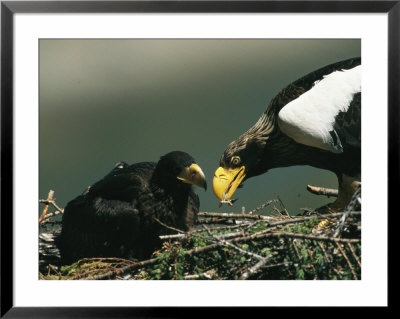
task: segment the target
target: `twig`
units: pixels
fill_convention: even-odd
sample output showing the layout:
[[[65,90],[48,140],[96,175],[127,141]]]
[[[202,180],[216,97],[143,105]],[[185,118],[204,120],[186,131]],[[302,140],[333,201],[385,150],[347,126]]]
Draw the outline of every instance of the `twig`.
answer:
[[[329,264],[330,263],[330,259],[324,246],[324,244],[319,241],[317,241],[318,246],[320,247],[323,253],[324,259],[326,264]],[[333,277],[331,275],[331,270],[332,272],[331,268],[328,268],[328,269],[329,278]]]
[[[361,268],[361,264],[360,260],[356,254],[352,245],[350,244],[352,243],[347,243],[347,245],[352,254],[353,257],[356,261],[359,267]]]
[[[240,228],[244,228],[240,231],[216,235],[214,235],[215,238],[220,239],[232,239],[238,237],[244,236],[244,232],[259,223],[258,219],[257,221],[253,222],[254,223],[249,223],[245,225],[240,225],[239,224]],[[263,231],[264,232],[268,232],[274,230],[271,228],[269,228]],[[212,230],[221,231],[220,229],[216,228],[212,229],[209,230]],[[224,227],[219,227],[222,228]]]
[[[313,212],[316,210],[307,207],[303,207],[298,209],[301,211],[303,211],[303,214],[302,215],[308,214]]]
[[[241,280],[245,280],[249,278],[253,275],[260,269],[266,266],[266,263],[272,258],[272,254],[271,254],[257,262],[253,267],[249,268],[247,272],[243,273],[240,278]]]
[[[203,273],[190,275],[187,275],[183,277],[184,280],[188,280],[203,279],[203,278],[208,279],[213,279],[214,275],[215,277],[215,272],[214,270],[210,270],[208,271]]]
[[[200,217],[210,217],[229,218],[234,218],[241,219],[239,218],[255,219],[259,219],[268,220],[272,218],[269,216],[258,215],[248,214],[227,213],[205,212],[199,212],[198,215]]]
[[[343,231],[345,222],[351,211],[353,211],[361,195],[361,184],[359,184],[349,203],[345,209],[343,214],[338,223],[338,225],[333,236],[335,237],[339,237]]]
[[[294,264],[293,262],[285,261],[284,262],[273,264],[263,266],[263,268],[270,268],[283,266],[288,267],[289,265],[293,265]]]
[[[327,237],[314,235],[304,234],[294,233],[282,231],[267,234],[264,234],[268,237],[276,236],[277,237],[289,237],[293,238],[306,239],[323,241],[327,241],[339,243],[358,243],[362,240],[358,239],[342,238]]]
[[[248,214],[252,214],[268,206],[273,203],[278,202],[278,200],[274,199],[275,200],[270,200],[257,207],[249,212]]]
[[[208,228],[212,231],[223,231],[235,229],[240,228],[248,228],[253,226],[259,222],[258,220],[253,222],[248,221],[244,221],[243,223],[237,225],[219,226],[214,227],[210,227]],[[200,230],[195,230],[195,232],[199,232],[204,231],[199,229]]]
[[[281,211],[282,213],[283,210],[285,213],[286,217],[291,218],[292,218],[288,212],[285,206],[282,201],[279,197],[278,195],[278,199],[281,207],[281,210],[280,214],[282,215]]]
[[[219,227],[209,227],[210,232],[211,231],[223,231],[235,229],[240,228],[249,228],[253,226],[259,222],[260,221],[256,221],[254,222],[247,222],[242,224],[236,225],[231,225]],[[162,235],[158,237],[162,240],[173,239],[177,239],[182,240],[186,239],[197,233],[205,231],[202,229],[197,229],[187,233],[174,234],[170,235]],[[234,233],[232,234],[236,234],[238,233]]]
[[[219,247],[219,245],[215,243],[200,247],[196,247],[190,250],[184,252],[185,257],[186,256],[190,256],[190,257],[207,251],[215,249],[218,247]]]
[[[173,230],[179,233],[185,233],[185,232],[181,230],[165,224],[166,223],[161,222],[158,218],[154,217],[153,216],[154,220],[155,220],[160,224],[165,227],[171,230]]]
[[[129,271],[145,266],[149,266],[153,264],[157,263],[158,259],[157,258],[153,258],[151,259],[139,262],[120,268],[117,270],[112,270],[102,274],[85,277],[85,275],[83,274],[75,277],[72,279],[79,279],[83,278],[89,280],[101,280],[110,279],[118,275],[120,275],[124,274]]]
[[[236,238],[244,235],[244,233],[243,231],[239,231],[237,232],[229,233],[218,235],[214,235],[215,238],[220,240],[224,240],[229,239]]]
[[[353,276],[354,280],[358,280],[357,276],[351,263],[347,255],[344,250],[339,243],[336,243],[337,246],[341,253],[345,259],[350,269]]]
[[[232,248],[240,252],[245,255],[258,259],[259,261],[257,264],[252,267],[248,269],[248,271],[242,274],[240,278],[240,279],[244,280],[248,278],[248,277],[256,272],[260,268],[264,265],[271,259],[273,255],[271,254],[266,257],[261,256],[259,255],[243,249],[235,245],[230,242],[223,239],[221,239],[215,235],[211,233],[205,225],[203,225],[203,226],[209,234],[211,236],[217,240],[222,245]]]
[[[84,264],[90,262],[103,262],[122,263],[135,264],[136,262],[132,260],[115,257],[93,257],[89,258],[83,258],[81,259],[76,262],[78,266],[79,265]]]
[[[335,268],[333,268],[333,270],[338,276],[341,281],[343,278],[340,272]]]
[[[310,265],[313,270],[315,275],[314,280],[317,280],[318,278],[317,272],[315,267],[313,263],[312,252],[307,246],[307,251],[310,261]]]
[[[338,191],[337,189],[333,189],[321,187],[311,185],[307,185],[307,190],[312,193],[318,195],[324,195],[330,197],[330,196],[335,197],[339,196],[338,195]]]
[[[208,224],[214,224],[231,225],[235,225],[239,224],[240,221],[233,219],[221,218],[217,218],[211,217],[213,218],[202,218],[198,219],[196,223],[197,225]]]
[[[38,221],[43,224],[44,223],[48,222],[50,219],[50,218],[58,215],[62,213],[63,212],[61,212],[57,210],[56,211],[49,213],[43,216],[43,217],[41,221]]]
[[[47,203],[44,208],[40,217],[39,218],[39,223],[43,220],[47,213],[49,207],[49,203]],[[52,190],[50,190],[48,194],[47,201],[48,202],[52,200],[54,196],[54,193],[56,193]]]
[[[339,212],[341,213],[333,213],[329,214],[317,215],[307,216],[290,219],[288,221],[288,219],[277,221],[267,222],[268,226],[274,226],[288,224],[301,222],[316,218],[319,219],[333,218],[344,215],[343,214],[343,212]],[[360,212],[356,211],[351,211],[350,214],[355,215],[360,215]]]
[[[235,245],[230,242],[220,238],[216,237],[216,235],[212,234],[205,225],[203,225],[204,229],[208,232],[208,234],[212,237],[219,243],[224,246],[226,246],[234,249],[242,253],[251,257],[253,257],[259,260],[263,260],[265,258],[259,255],[243,249]]]
[[[329,263],[330,262],[329,257],[327,254],[326,250],[322,243],[319,241],[317,241],[317,243],[321,249],[323,253],[324,257],[326,263]]]
[[[193,234],[189,233],[181,233],[177,234],[165,235],[161,235],[158,237],[162,240],[171,240],[169,239],[175,240],[173,239],[179,240],[183,240],[188,238]]]
[[[306,272],[306,269],[303,263],[302,264],[302,259],[303,259],[298,250],[297,244],[296,243],[296,239],[294,239],[291,241],[290,242],[294,249],[299,263],[304,272]]]
[[[47,200],[40,199],[39,202],[40,203],[47,204],[45,205],[50,205],[50,204],[54,206],[56,209],[58,211],[62,213],[64,212],[64,209],[60,208],[56,203],[55,200],[49,200],[45,199]]]

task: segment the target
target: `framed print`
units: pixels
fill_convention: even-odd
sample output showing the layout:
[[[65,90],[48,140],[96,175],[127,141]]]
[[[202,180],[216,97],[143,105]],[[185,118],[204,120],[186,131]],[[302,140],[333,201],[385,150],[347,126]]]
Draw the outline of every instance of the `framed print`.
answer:
[[[391,192],[398,179],[399,29],[399,1],[165,1],[2,1],[1,6],[1,127],[2,147],[1,168],[1,316],[18,317],[188,316],[193,307],[215,307],[216,313],[227,307],[388,306],[388,232]]]

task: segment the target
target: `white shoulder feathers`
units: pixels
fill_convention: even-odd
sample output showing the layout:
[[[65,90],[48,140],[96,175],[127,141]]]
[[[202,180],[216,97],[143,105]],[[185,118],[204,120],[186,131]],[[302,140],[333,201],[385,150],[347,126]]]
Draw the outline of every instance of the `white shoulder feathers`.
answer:
[[[320,81],[316,81],[312,88],[282,108],[278,115],[278,125],[283,132],[297,142],[307,145],[330,151],[334,153],[340,153],[343,151],[341,143],[333,127],[335,121],[335,117],[340,111],[346,112],[353,98],[354,94],[361,92],[361,65],[348,70],[339,70],[323,77]],[[335,141],[332,137],[332,134],[336,135]]]

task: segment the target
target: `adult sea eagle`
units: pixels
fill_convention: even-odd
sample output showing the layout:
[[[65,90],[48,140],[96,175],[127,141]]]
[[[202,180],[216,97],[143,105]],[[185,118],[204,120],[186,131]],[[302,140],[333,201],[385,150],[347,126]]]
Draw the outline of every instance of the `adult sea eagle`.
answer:
[[[228,145],[220,160],[220,167],[216,170],[213,180],[213,189],[216,196],[223,202],[232,203],[231,198],[241,183],[247,179],[264,173],[273,168],[297,165],[309,165],[317,168],[330,170],[336,174],[338,179],[338,197],[336,201],[326,206],[324,210],[341,211],[349,202],[356,188],[361,181],[361,58],[353,58],[329,65],[310,73],[290,84],[282,90],[272,99],[267,108],[255,125]]]
[[[200,167],[190,155],[184,152],[175,151],[162,156],[158,162],[143,162],[130,165],[123,162],[117,164],[115,168],[101,180],[91,186],[84,194],[77,197],[68,203],[64,210],[61,233],[56,242],[61,254],[61,264],[69,264],[81,258],[94,257],[148,258],[155,249],[159,248],[161,243],[159,235],[171,233],[171,229],[166,226],[186,231],[191,229],[196,219],[199,208],[199,201],[198,196],[193,190],[192,185],[196,185],[206,189],[206,183],[205,176]]]

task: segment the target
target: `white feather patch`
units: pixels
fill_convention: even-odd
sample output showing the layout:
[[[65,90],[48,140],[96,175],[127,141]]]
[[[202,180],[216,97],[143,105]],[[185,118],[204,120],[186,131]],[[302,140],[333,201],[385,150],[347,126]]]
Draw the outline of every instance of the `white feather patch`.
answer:
[[[333,128],[335,117],[340,111],[347,111],[355,93],[361,92],[361,65],[352,69],[336,71],[323,77],[320,81],[316,81],[312,88],[282,108],[278,115],[278,124],[281,130],[287,135],[296,141],[296,142],[330,151],[336,153],[342,152],[342,147],[338,135],[336,143],[329,132],[336,134]]]

